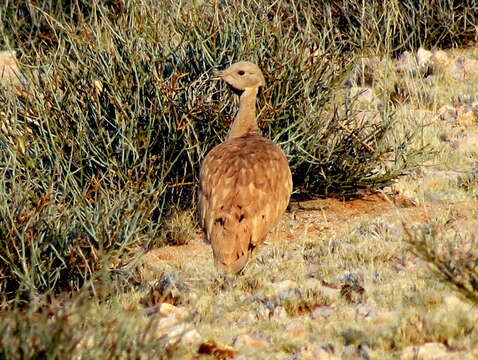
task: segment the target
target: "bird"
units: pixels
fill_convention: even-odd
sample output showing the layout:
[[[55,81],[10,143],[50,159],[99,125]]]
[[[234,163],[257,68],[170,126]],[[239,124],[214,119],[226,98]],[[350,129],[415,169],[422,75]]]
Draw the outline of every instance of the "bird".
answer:
[[[257,124],[256,115],[256,98],[260,87],[265,87],[265,80],[262,72],[256,64],[246,61],[241,61],[231,65],[225,70],[217,74],[216,78],[224,81],[240,94],[239,108],[231,125],[225,141],[213,148],[205,157],[200,167],[198,203],[200,223],[211,246],[216,267],[227,273],[234,274],[240,273],[248,263],[255,248],[265,241],[266,236],[278,223],[285,212],[289,202],[292,190],[292,176],[287,158],[280,146],[263,136]]]

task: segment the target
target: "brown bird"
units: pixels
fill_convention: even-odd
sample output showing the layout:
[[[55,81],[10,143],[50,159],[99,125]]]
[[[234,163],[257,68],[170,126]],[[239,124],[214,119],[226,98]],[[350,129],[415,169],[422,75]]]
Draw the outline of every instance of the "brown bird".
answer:
[[[263,242],[271,229],[275,227],[286,210],[292,190],[292,177],[286,156],[278,145],[262,136],[256,120],[256,98],[259,87],[266,85],[264,78],[258,66],[250,62],[238,62],[217,75],[234,88],[241,91],[239,109],[225,141],[210,151],[204,160],[200,171],[199,204],[200,219],[207,238],[211,243],[216,266],[230,273],[238,273],[246,266],[251,252],[259,244]]]

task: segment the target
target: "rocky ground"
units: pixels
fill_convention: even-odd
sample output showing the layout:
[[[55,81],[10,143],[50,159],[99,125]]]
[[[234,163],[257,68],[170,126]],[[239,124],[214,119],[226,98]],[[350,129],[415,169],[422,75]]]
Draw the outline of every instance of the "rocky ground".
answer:
[[[449,244],[476,252],[478,225],[478,101],[478,48],[431,52],[421,49],[416,53],[404,53],[397,60],[374,58],[365,59],[357,68],[350,82],[349,94],[359,100],[362,110],[359,116],[375,116],[381,97],[388,93],[395,104],[395,110],[405,127],[421,133],[416,145],[428,145],[434,155],[421,167],[380,192],[365,193],[359,198],[347,201],[331,198],[292,203],[289,211],[277,230],[271,235],[242,276],[231,278],[218,274],[213,267],[210,245],[204,243],[200,233],[184,246],[169,246],[153,250],[144,256],[141,278],[158,285],[140,296],[151,301],[148,309],[162,318],[158,332],[170,341],[185,345],[184,358],[192,358],[201,355],[215,358],[260,359],[474,359],[478,357],[478,308],[438,280],[429,264],[415,254],[406,239],[417,237],[425,230],[436,234],[438,245]],[[136,299],[124,298],[124,306],[135,312],[141,308]]]
[[[382,191],[367,193],[353,200],[330,198],[291,203],[290,209],[279,226],[269,237],[242,276],[232,277],[221,275],[214,269],[210,246],[204,242],[200,232],[192,232],[184,245],[158,248],[142,256],[136,291],[118,296],[94,311],[106,314],[121,308],[125,316],[154,326],[153,334],[171,349],[171,358],[252,359],[478,359],[478,308],[445,282],[441,282],[436,273],[424,259],[416,254],[410,240],[430,235],[440,254],[447,251],[461,261],[476,255],[478,226],[478,48],[431,52],[421,49],[416,53],[404,53],[398,59],[366,58],[355,70],[345,95],[358,101],[360,111],[357,115],[378,121],[382,98],[393,100],[395,114],[403,125],[403,130],[416,132],[416,148],[426,146],[433,154],[422,166]],[[6,76],[14,66],[14,62],[0,70]],[[91,342],[86,340],[77,346],[89,347]],[[190,234],[191,229],[172,228]]]

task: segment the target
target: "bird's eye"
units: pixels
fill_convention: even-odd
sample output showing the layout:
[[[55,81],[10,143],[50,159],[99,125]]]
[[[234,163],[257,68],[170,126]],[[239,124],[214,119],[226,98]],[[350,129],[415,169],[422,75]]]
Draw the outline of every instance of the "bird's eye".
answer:
[[[245,74],[245,72],[241,70],[237,72],[239,73],[238,74],[241,76]]]

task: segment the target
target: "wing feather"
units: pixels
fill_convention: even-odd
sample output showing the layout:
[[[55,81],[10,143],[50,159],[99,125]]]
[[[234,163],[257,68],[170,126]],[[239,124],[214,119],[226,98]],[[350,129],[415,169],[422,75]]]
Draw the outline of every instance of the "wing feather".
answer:
[[[216,261],[228,266],[237,263],[240,271],[245,264],[242,259],[247,257],[250,247],[262,243],[268,233],[278,222],[285,211],[289,200],[292,188],[291,174],[286,157],[280,148],[272,142],[260,136],[249,136],[251,137],[236,138],[218,145],[207,155],[201,167],[200,180],[199,207],[201,223],[206,233],[206,237],[211,243]]]

